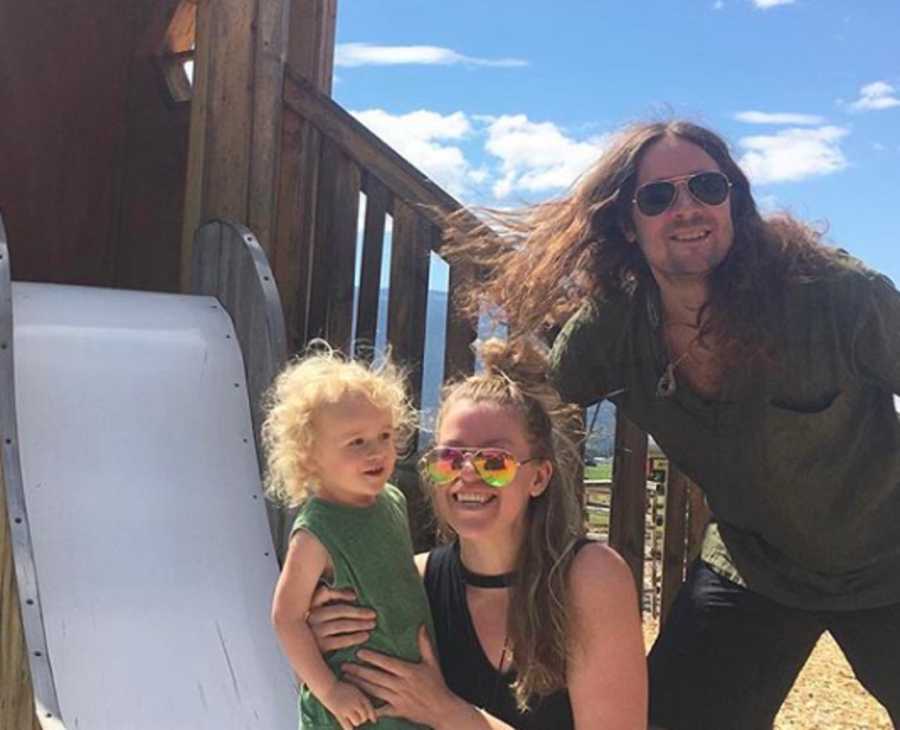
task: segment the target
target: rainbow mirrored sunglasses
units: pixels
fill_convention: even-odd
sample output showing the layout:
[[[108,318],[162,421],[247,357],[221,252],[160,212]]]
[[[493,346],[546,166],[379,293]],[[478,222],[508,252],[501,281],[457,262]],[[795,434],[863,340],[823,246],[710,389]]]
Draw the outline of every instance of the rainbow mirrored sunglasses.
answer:
[[[496,488],[505,487],[514,479],[520,466],[529,462],[543,459],[543,457],[533,457],[520,461],[507,451],[499,448],[481,448],[435,447],[426,453],[420,461],[420,469],[424,477],[437,486],[449,485],[459,477],[467,461],[471,464],[480,479],[489,486]]]

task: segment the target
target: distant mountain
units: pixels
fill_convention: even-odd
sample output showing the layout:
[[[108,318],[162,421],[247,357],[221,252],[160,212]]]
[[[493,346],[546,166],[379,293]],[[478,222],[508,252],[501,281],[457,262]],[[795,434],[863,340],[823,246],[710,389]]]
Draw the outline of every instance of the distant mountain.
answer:
[[[443,380],[444,354],[444,347],[448,301],[448,293],[443,291],[429,290],[426,314],[426,338],[423,368],[422,407],[426,432],[432,428],[433,424],[432,420],[439,398],[440,387]],[[615,408],[609,401],[599,405],[599,413],[595,415],[596,408],[589,409],[587,417],[587,427],[594,426],[588,441],[586,451],[589,457],[611,456],[613,451],[615,424]],[[382,289],[379,298],[379,313],[376,334],[376,349],[382,352],[386,341],[386,327],[388,303],[388,289]],[[479,335],[483,337],[491,333],[483,330]]]

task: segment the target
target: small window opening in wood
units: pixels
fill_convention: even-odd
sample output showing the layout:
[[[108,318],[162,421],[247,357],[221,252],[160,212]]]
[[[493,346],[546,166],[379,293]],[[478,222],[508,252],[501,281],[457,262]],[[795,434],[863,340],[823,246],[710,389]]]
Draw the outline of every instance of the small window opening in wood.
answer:
[[[160,64],[165,84],[171,100],[178,103],[191,101],[192,93],[196,34],[196,0],[182,0],[175,10],[166,31],[159,54]]]

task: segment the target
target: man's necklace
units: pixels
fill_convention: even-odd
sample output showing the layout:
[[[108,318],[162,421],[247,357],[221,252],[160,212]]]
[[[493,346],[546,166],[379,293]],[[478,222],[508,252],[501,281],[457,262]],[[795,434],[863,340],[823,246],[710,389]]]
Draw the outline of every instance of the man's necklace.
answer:
[[[666,365],[663,373],[659,379],[656,386],[656,393],[657,397],[668,398],[674,395],[677,389],[677,383],[675,370],[688,355],[690,351],[690,346],[675,361],[671,361]]]

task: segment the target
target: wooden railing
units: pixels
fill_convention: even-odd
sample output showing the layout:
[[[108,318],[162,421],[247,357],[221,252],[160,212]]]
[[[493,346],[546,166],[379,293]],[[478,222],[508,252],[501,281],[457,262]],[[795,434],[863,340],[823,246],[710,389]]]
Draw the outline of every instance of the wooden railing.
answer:
[[[285,146],[301,152],[306,157],[305,169],[284,164],[280,189],[298,192],[302,205],[295,222],[296,246],[310,252],[308,269],[298,284],[294,323],[298,343],[322,336],[335,346],[346,347],[352,342],[374,343],[387,215],[392,219],[387,335],[395,358],[410,367],[413,398],[418,406],[421,394],[430,254],[440,247],[440,224],[443,216],[461,209],[461,204],[434,183],[327,96],[316,91],[310,83],[288,72],[285,77],[283,135]],[[444,375],[471,372],[475,361],[469,347],[476,335],[473,324],[447,313]],[[352,331],[358,208],[361,192],[366,200],[356,330]],[[466,273],[451,265],[449,275],[450,296]],[[283,161],[289,154],[282,148]]]
[[[409,368],[414,402],[420,404],[430,255],[440,250],[440,228],[443,217],[463,206],[393,150],[333,100],[288,69],[284,81],[279,207],[282,212],[273,256],[299,256],[306,266],[289,285],[286,306],[290,336],[298,346],[318,336],[343,349],[358,341],[374,343],[386,219],[390,214],[393,225],[386,336],[395,358]],[[618,417],[608,540],[630,565],[641,594],[644,585],[647,435],[623,417]],[[685,477],[672,470],[668,485],[662,553],[662,613],[664,617],[683,578],[686,559],[696,554],[698,537],[706,519],[701,499]],[[475,362],[470,347],[477,333],[473,323],[461,319],[448,307],[443,377],[471,373]],[[353,331],[354,282],[360,193],[366,197],[358,303]],[[451,265],[449,277],[449,297],[469,273]]]

